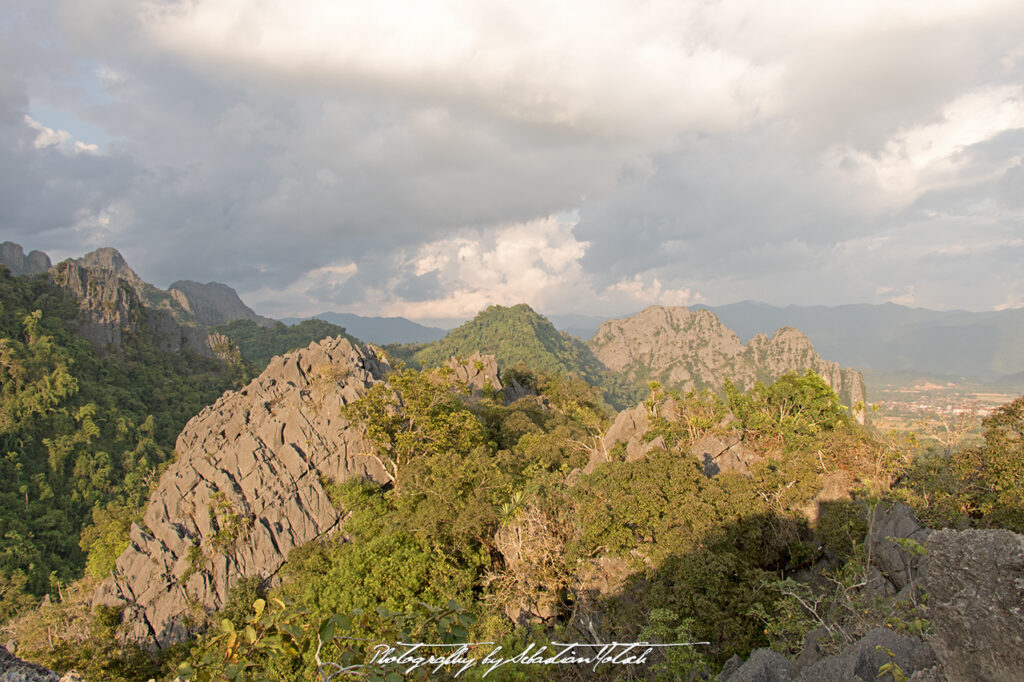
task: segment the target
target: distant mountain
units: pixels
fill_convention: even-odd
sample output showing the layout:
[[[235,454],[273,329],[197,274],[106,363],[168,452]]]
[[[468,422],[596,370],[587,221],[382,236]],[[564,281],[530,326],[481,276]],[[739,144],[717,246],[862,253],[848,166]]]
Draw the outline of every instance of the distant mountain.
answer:
[[[636,385],[655,379],[668,388],[721,390],[727,378],[744,390],[758,381],[772,382],[787,371],[813,370],[825,379],[846,405],[853,405],[866,399],[863,378],[854,370],[841,368],[838,363],[824,360],[801,331],[791,327],[782,327],[771,337],[761,334],[754,336],[746,346],[715,314],[707,310],[691,311],[684,307],[653,306],[632,317],[603,323],[594,338],[587,344],[602,363]]]
[[[1024,371],[1024,309],[985,312],[937,311],[907,307],[889,303],[878,305],[861,304],[832,307],[775,306],[747,301],[739,303],[708,308],[743,339],[760,332],[785,326],[793,326],[802,330],[820,353],[844,365],[886,371],[902,371],[961,376],[993,381]]]
[[[198,323],[207,326],[216,326],[236,320],[250,320],[260,326],[267,327],[274,325],[274,320],[258,315],[250,308],[244,304],[234,289],[224,284],[216,282],[202,283],[182,279],[171,284],[168,290],[194,317]]]
[[[16,276],[23,275],[38,274],[47,271],[51,266],[51,261],[47,254],[37,250],[33,250],[26,256],[21,246],[15,243],[7,241],[0,244],[0,262],[10,270],[11,274]]]
[[[285,318],[280,320],[286,324],[294,324],[306,319],[319,319],[345,328],[348,333],[365,342],[381,345],[400,343],[428,343],[442,339],[446,333],[445,329],[425,326],[401,317],[366,317],[348,313],[325,312],[306,318]]]
[[[573,374],[597,386],[605,380],[605,370],[591,352],[581,341],[557,329],[545,318],[524,303],[512,307],[490,306],[471,320],[451,331],[442,339],[415,353],[414,360],[426,368],[440,365],[451,357],[467,357],[475,352],[494,355],[502,369],[522,363],[534,370]]]

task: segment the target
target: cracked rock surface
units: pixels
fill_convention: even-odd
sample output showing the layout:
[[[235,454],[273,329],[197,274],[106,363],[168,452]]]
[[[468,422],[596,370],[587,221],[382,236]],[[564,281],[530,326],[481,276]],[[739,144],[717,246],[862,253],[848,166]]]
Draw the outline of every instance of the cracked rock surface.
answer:
[[[243,577],[273,578],[293,549],[333,531],[342,517],[327,496],[321,481],[364,477],[383,483],[389,479],[360,430],[341,416],[341,407],[361,397],[367,388],[382,380],[387,364],[372,352],[339,336],[273,359],[265,371],[241,390],[227,392],[188,423],[176,441],[176,460],[166,469],[148,503],[142,525],[132,524],[129,546],[117,560],[114,572],[97,588],[93,603],[122,607],[130,639],[148,648],[163,648],[187,638],[189,625],[224,605],[230,589]]]

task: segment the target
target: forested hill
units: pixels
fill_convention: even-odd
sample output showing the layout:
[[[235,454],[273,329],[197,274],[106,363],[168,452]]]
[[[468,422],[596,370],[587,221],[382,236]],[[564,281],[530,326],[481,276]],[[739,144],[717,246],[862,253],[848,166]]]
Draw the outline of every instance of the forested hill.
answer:
[[[577,339],[556,329],[549,321],[525,304],[519,304],[511,307],[491,306],[482,311],[472,320],[451,331],[441,340],[427,345],[412,356],[416,363],[424,367],[435,367],[452,357],[466,357],[476,352],[494,355],[502,369],[523,365],[535,371],[569,374],[580,377],[593,385],[602,384],[606,378],[606,370],[587,347]]]

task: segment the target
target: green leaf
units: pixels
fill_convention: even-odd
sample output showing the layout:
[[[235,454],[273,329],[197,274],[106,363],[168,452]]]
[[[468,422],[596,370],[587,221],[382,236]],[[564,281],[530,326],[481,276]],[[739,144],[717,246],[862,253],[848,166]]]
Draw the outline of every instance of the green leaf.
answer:
[[[258,620],[264,612],[266,605],[266,601],[263,599],[258,599],[254,601],[253,605],[255,613],[255,619]]]
[[[335,632],[335,623],[333,618],[328,618],[322,622],[319,628],[318,632],[321,642],[327,642],[333,640]]]

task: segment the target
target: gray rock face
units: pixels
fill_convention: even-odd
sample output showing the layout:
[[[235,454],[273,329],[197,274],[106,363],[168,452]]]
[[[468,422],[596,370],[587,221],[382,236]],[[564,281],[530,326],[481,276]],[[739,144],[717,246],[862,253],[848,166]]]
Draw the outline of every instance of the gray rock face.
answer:
[[[625,457],[631,462],[643,456],[649,449],[649,443],[642,442],[642,436],[650,429],[650,420],[647,408],[644,404],[640,404],[635,407],[620,412],[597,448],[592,451],[589,461],[583,470],[583,474],[590,474],[602,463],[611,461],[612,453],[618,444],[622,443],[626,444]]]
[[[478,392],[486,390],[495,391],[501,391],[503,387],[499,378],[497,362],[493,355],[484,355],[479,352],[475,352],[466,359],[450,358],[444,365],[452,370],[457,381]]]
[[[30,275],[46,272],[51,267],[51,263],[47,254],[37,250],[33,250],[26,257],[20,244],[7,241],[0,244],[0,264],[7,266],[13,276]]]
[[[60,682],[60,676],[42,666],[24,661],[9,653],[5,647],[0,646],[0,682]]]
[[[713,313],[707,310],[691,311],[684,307],[651,306],[633,317],[604,322],[588,345],[600,361],[611,370],[624,373],[627,379],[638,380],[648,377],[658,379],[664,386],[688,390],[699,388],[722,389],[727,377],[743,390],[750,388],[757,380],[773,381],[786,372],[812,370],[821,375],[847,406],[865,400],[864,380],[856,370],[843,369],[836,363],[823,360],[803,333],[791,327],[781,328],[771,338],[759,333],[745,347],[735,333],[723,325]]]
[[[244,304],[234,289],[224,284],[213,282],[203,284],[193,281],[183,280],[172,283],[167,290],[200,325],[214,326],[240,319],[251,320],[262,326],[270,326],[274,324],[273,320],[256,314],[253,310]]]
[[[721,680],[731,682],[789,682],[791,678],[791,663],[780,654],[769,649],[759,649],[752,652],[748,660],[737,667],[727,665],[720,677]]]
[[[909,539],[923,546],[932,531],[919,523],[910,508],[903,504],[897,504],[890,510],[880,506],[875,509],[874,518],[870,519],[869,530],[866,542],[871,544],[871,562],[899,591],[907,586],[918,571],[921,558],[899,544],[897,540]]]
[[[940,660],[947,678],[952,682],[980,680],[1001,681],[1021,680],[1024,675],[1024,536],[1005,530],[937,530],[929,535],[922,573],[929,593],[928,614],[933,630],[929,640]]]
[[[886,628],[879,628],[871,631],[836,655],[826,657],[799,672],[795,678],[799,682],[819,682],[824,680],[872,682],[879,678],[879,668],[893,660],[908,676],[916,671],[928,669],[936,665],[937,661],[934,653],[927,643],[915,638],[902,635]]]
[[[592,450],[590,458],[581,474],[590,474],[602,463],[611,461],[617,448],[625,445],[622,458],[629,463],[646,457],[652,450],[667,447],[664,437],[660,436],[648,439],[646,435],[652,426],[651,409],[655,410],[654,415],[676,423],[680,418],[678,406],[672,398],[667,398],[651,408],[643,403],[619,413],[597,447]],[[740,432],[734,431],[718,435],[706,435],[691,446],[690,453],[703,465],[705,474],[709,477],[725,471],[732,471],[744,474],[748,473],[750,464],[762,458],[743,444]]]
[[[51,269],[50,275],[55,284],[65,289],[78,300],[80,313],[79,333],[102,352],[108,345],[118,349],[128,335],[144,332],[150,334],[155,346],[165,352],[177,352],[184,349],[206,357],[214,357],[215,353],[204,329],[179,323],[173,312],[165,308],[155,308],[145,305],[138,293],[147,288],[156,290],[140,280],[113,249],[108,249],[109,253],[102,258],[97,257],[90,259],[102,265],[82,264],[86,259],[64,261]]]
[[[80,266],[86,268],[110,271],[118,278],[129,282],[133,287],[142,283],[141,278],[128,265],[124,258],[116,249],[109,247],[104,247],[88,253],[73,261]]]
[[[490,391],[496,394],[500,393],[505,403],[509,404],[530,394],[528,390],[514,380],[508,386],[503,386],[499,377],[497,361],[493,355],[475,352],[466,359],[450,358],[444,365],[452,370],[457,381],[468,387],[472,393],[478,396],[485,391]]]
[[[725,471],[731,471],[747,475],[751,463],[763,459],[743,444],[740,433],[735,432],[724,436],[710,434],[701,439],[691,447],[691,455],[698,459],[703,465],[705,474],[709,477]]]
[[[808,664],[808,659],[801,660],[802,665],[793,666],[784,656],[767,649],[760,649],[753,652],[746,662],[739,666],[727,665],[719,679],[725,682],[872,682],[879,678],[879,668],[893,660],[908,676],[917,671],[930,670],[938,663],[934,653],[928,644],[918,639],[901,635],[886,628],[879,628],[869,632],[863,637],[835,655],[817,658]]]
[[[242,390],[229,392],[186,424],[176,443],[177,460],[163,474],[144,515],[143,526],[132,525],[130,547],[118,558],[114,572],[97,590],[93,602],[121,606],[131,639],[150,648],[168,646],[186,638],[187,620],[198,620],[224,604],[230,589],[241,577],[274,577],[292,549],[333,531],[339,522],[339,512],[329,500],[320,481],[326,477],[340,482],[356,476],[387,482],[385,471],[360,431],[340,416],[341,407],[361,397],[368,387],[381,380],[387,367],[370,351],[339,337],[273,359],[265,371]]]

